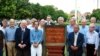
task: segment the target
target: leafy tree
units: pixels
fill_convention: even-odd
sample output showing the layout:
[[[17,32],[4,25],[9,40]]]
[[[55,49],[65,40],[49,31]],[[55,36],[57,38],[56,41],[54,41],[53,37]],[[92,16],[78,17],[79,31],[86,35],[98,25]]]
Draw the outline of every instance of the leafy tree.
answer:
[[[100,21],[100,9],[96,9],[95,11],[94,9],[91,15],[91,17],[96,17],[98,21],[99,19]]]
[[[30,0],[0,0],[0,18],[7,18],[11,19],[9,18],[20,19],[32,18],[43,19],[41,18],[46,18],[47,15],[51,15],[53,20],[55,20],[60,16],[62,16],[67,19],[68,17],[68,15],[61,10],[59,10],[53,6],[51,5],[41,6],[39,3],[35,4],[27,2]]]
[[[15,18],[16,5],[16,0],[1,0],[0,3],[0,18]]]

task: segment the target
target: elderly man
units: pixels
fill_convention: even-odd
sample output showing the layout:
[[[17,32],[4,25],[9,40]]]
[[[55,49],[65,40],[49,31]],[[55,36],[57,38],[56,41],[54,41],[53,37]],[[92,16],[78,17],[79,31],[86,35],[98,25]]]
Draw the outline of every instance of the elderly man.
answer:
[[[80,28],[80,32],[85,35],[83,36],[85,36],[87,31],[89,30],[89,26],[87,25],[85,24],[87,24],[87,20],[86,19],[82,19]]]
[[[90,26],[86,25],[87,21],[86,19],[82,19],[80,29],[79,31],[83,34],[84,34],[84,40],[86,36],[86,32],[88,32],[89,28],[89,27]]]
[[[68,37],[69,33],[73,32],[74,31],[74,26],[76,24],[76,21],[75,18],[72,17],[70,20],[70,24],[66,26],[67,37]],[[67,47],[68,47],[67,45],[65,46],[65,55],[68,55],[68,52],[66,50]],[[67,54],[66,54],[67,53]]]
[[[96,23],[96,18],[95,17],[91,17],[90,22],[92,23]]]
[[[84,17],[84,19],[82,19],[80,29],[79,31],[83,34],[84,34],[84,41],[86,39],[86,32],[88,32],[89,28],[88,24],[87,26],[86,23],[87,25],[87,21]],[[87,54],[85,52],[85,48],[84,51],[83,55]],[[84,42],[83,47],[85,47],[85,42]]]
[[[83,50],[84,37],[84,35],[83,34],[79,32],[79,25],[74,25],[74,31],[70,33],[69,32],[68,39],[68,46],[69,56],[82,56]]]
[[[67,25],[66,29],[67,27],[67,33],[70,34],[68,33],[73,32],[74,28],[74,26],[76,23],[75,19],[73,18],[70,19],[70,23],[71,24]]]
[[[35,55],[39,56],[42,56],[42,47],[41,43],[43,39],[43,34],[42,30],[38,29],[39,24],[40,23],[36,21],[35,23],[34,21],[35,27],[35,29],[31,30],[30,36],[31,44],[31,56],[37,56]]]
[[[93,23],[91,23],[89,27],[89,30],[86,34],[86,43],[85,41],[86,44],[87,56],[96,56],[97,54],[98,47],[99,43],[99,38],[98,34],[95,30],[95,24]]]
[[[96,24],[96,18],[95,17],[91,17],[90,22],[95,24],[95,30],[98,34],[99,32],[99,39],[100,37],[100,26]],[[98,55],[100,55],[100,42],[99,44]]]
[[[30,31],[27,27],[27,21],[23,20],[21,22],[20,28],[17,28],[15,35],[16,47],[17,52],[16,56],[30,56]]]
[[[96,32],[100,33],[98,32],[100,32],[99,27],[100,26],[96,25],[96,18],[95,17],[91,17],[90,22],[95,24],[95,28]]]
[[[64,18],[62,17],[58,17],[57,24],[55,25],[64,25]]]
[[[8,56],[16,56],[15,41],[15,33],[16,29],[15,24],[15,20],[14,19],[10,19],[9,25],[10,23],[9,27],[7,27],[5,31],[6,32],[5,36],[6,34],[6,42],[7,46]]]

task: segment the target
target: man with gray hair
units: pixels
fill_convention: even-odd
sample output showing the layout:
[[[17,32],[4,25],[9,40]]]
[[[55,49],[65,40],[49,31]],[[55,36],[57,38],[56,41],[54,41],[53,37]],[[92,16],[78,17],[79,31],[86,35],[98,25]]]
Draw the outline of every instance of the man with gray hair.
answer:
[[[84,34],[85,37],[86,33],[89,29],[88,25],[85,24],[87,24],[87,20],[86,19],[82,19],[80,28],[80,32],[83,34]]]
[[[16,56],[15,41],[15,33],[16,29],[15,24],[15,20],[14,19],[10,19],[9,25],[10,26],[5,29],[5,33],[6,37],[5,36],[7,46],[8,56]]]
[[[86,19],[82,19],[80,29],[79,31],[83,34],[84,34],[84,40],[86,36],[86,32],[88,32],[89,28],[88,24],[87,26],[86,23],[87,25],[87,20]]]
[[[100,28],[100,26],[97,25],[96,22],[96,17],[91,17],[90,22],[95,24],[95,28],[96,32],[98,32],[99,34],[100,30],[99,28]]]
[[[99,38],[98,34],[95,30],[95,24],[93,23],[91,23],[89,27],[89,30],[86,34],[85,44],[86,44],[87,55],[85,56],[97,56],[97,52],[99,43]]]
[[[27,21],[23,20],[22,19],[21,24],[19,29],[18,27],[15,33],[15,35],[16,47],[17,52],[16,56],[30,56],[30,31],[27,27]]]
[[[92,23],[96,23],[96,18],[95,17],[91,17],[90,22]]]
[[[84,17],[84,19],[82,19],[80,29],[79,31],[84,35],[84,41],[86,38],[86,32],[88,32],[89,28],[88,24],[87,26],[86,23],[87,25],[87,21]],[[82,51],[84,51],[83,54],[84,56],[86,54],[85,50]],[[85,43],[84,42],[83,47],[85,47]]]
[[[74,26],[76,23],[75,17],[74,19],[73,16],[70,20],[70,24],[66,26],[67,31],[68,35],[71,31],[72,33],[74,29]]]
[[[100,37],[100,25],[97,25],[96,22],[96,17],[91,17],[90,22],[95,24],[95,30],[98,34],[99,32],[99,39]],[[100,42],[99,44],[98,55],[100,55]]]
[[[64,18],[62,17],[58,17],[57,24],[55,25],[64,25]]]

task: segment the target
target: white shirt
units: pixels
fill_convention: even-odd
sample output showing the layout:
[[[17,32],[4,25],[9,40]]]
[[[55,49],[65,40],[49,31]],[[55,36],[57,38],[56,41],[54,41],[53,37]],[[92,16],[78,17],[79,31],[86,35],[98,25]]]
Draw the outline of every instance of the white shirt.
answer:
[[[35,28],[31,26],[33,25],[28,25],[27,28],[31,30],[32,30],[34,29]]]
[[[24,31],[25,33],[25,28],[21,28],[23,32]]]
[[[77,42],[78,36],[79,33],[74,33],[74,46],[77,46]]]
[[[47,25],[52,25],[50,23],[52,22],[50,21],[46,21]]]
[[[97,50],[98,49],[99,41],[99,36],[97,32],[95,31],[92,32],[92,33],[88,31],[86,35],[86,43],[89,44],[95,44],[95,49]]]
[[[40,25],[38,28],[39,29],[43,32],[44,32],[44,27],[43,29]]]
[[[0,31],[1,29],[5,36],[5,29],[7,28],[0,27]]]

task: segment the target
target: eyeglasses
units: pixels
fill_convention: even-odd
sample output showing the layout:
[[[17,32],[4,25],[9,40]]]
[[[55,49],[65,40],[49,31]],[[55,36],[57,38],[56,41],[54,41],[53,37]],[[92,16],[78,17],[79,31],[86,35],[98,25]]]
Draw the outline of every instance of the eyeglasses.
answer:
[[[94,25],[93,27],[89,27],[91,28],[95,28]]]

